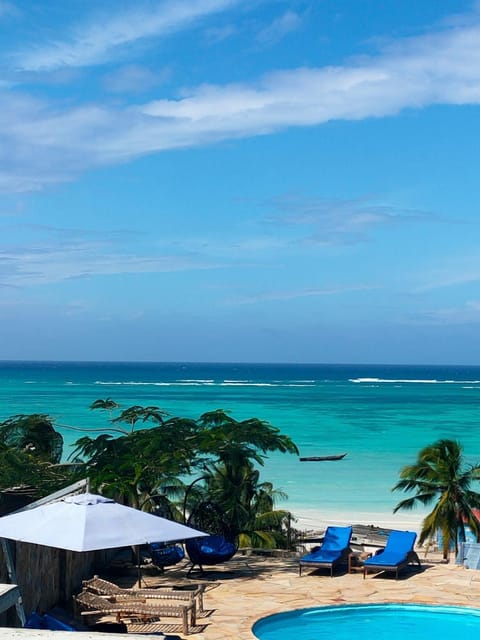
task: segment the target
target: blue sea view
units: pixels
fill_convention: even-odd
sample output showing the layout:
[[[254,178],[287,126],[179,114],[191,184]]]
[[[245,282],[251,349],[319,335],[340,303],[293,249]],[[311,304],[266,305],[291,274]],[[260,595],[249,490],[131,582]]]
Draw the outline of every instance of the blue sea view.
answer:
[[[73,442],[80,436],[107,425],[108,414],[88,410],[95,399],[110,397],[125,407],[135,404],[159,406],[172,415],[197,418],[203,412],[219,408],[229,411],[238,420],[254,417],[269,421],[296,442],[302,457],[347,454],[344,459],[332,462],[300,462],[297,456],[275,454],[265,461],[263,476],[288,494],[288,501],[278,505],[290,509],[299,519],[300,526],[316,526],[332,522],[362,522],[381,525],[418,526],[422,512],[392,514],[393,507],[404,495],[391,492],[401,467],[414,461],[419,449],[442,437],[456,439],[463,444],[467,462],[480,462],[479,400],[480,396],[480,367],[420,366],[260,364],[4,362],[0,364],[0,420],[19,413],[45,413],[50,415],[65,438],[65,457],[71,452]]]

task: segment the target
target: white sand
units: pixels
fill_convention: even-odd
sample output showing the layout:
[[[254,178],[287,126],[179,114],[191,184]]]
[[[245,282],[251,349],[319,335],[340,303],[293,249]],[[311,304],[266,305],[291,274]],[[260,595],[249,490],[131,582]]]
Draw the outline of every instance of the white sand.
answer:
[[[426,513],[418,511],[408,512],[402,512],[395,514],[388,512],[380,512],[376,513],[357,510],[352,510],[348,512],[331,512],[324,510],[320,510],[304,508],[296,508],[291,506],[290,508],[297,521],[292,523],[295,528],[303,530],[321,530],[330,525],[341,525],[360,524],[371,525],[393,529],[409,530],[419,532],[421,528],[422,521]]]

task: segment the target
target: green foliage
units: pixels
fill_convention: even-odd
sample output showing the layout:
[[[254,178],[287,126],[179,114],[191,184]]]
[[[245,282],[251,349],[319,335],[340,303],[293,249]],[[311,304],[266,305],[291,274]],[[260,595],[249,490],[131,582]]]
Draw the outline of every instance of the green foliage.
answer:
[[[137,430],[115,437],[110,434],[102,434],[95,438],[86,436],[78,440],[72,456],[76,458],[80,457],[85,460],[85,467],[82,472],[87,474],[91,481],[92,488],[130,505],[151,510],[156,503],[162,502],[167,485],[175,486],[176,477],[190,472],[195,453],[193,446],[192,432],[196,429],[195,421],[172,418],[149,429]]]
[[[229,416],[224,410],[219,409],[202,414],[197,422],[200,428],[198,435],[198,445],[199,451],[207,454],[213,454],[219,461],[227,466],[236,466],[243,463],[252,462],[262,465],[266,453],[275,451],[286,453],[298,454],[298,449],[290,437],[280,433],[279,429],[267,422],[256,418],[238,421]]]
[[[113,432],[128,433],[134,431],[137,421],[144,423],[149,421],[158,424],[163,423],[165,418],[168,414],[162,410],[155,406],[144,407],[137,405],[129,407],[121,412],[117,417],[112,417],[112,412],[116,409],[120,408],[120,405],[110,398],[103,399],[98,399],[89,406],[91,410],[99,409],[109,411],[111,416],[110,420],[111,424],[126,424],[130,427],[126,429],[122,427],[107,429]]]
[[[266,421],[255,418],[237,421],[221,409],[202,414],[198,422],[200,429],[198,436],[199,450],[206,455],[209,461],[205,466],[205,499],[208,503],[216,505],[218,512],[222,514],[221,521],[217,523],[217,530],[223,527],[227,528],[231,537],[237,537],[242,545],[271,548],[285,545],[286,523],[291,516],[288,512],[274,509],[275,501],[287,497],[280,492],[274,490],[270,483],[260,481],[260,474],[255,465],[263,465],[265,454],[275,451],[298,454],[298,449],[292,440]],[[201,501],[194,511],[198,514],[203,509]]]
[[[0,423],[0,489],[8,489],[14,487],[31,487],[33,496],[41,497],[69,483],[73,471],[70,466],[60,464],[63,447],[63,438],[54,428],[51,419],[47,416],[40,413],[30,415],[15,415]]]
[[[273,451],[299,453],[293,441],[267,422],[255,418],[237,421],[221,409],[205,413],[198,420],[170,417],[157,407],[143,407],[136,405],[123,410],[116,418],[111,413],[119,407],[111,398],[94,402],[90,408],[109,410],[111,424],[128,424],[130,428],[119,435],[105,432],[94,438],[86,436],[77,441],[73,456],[85,460],[84,470],[90,479],[92,488],[133,506],[169,514],[179,520],[187,510],[199,529],[227,534],[231,538],[241,536],[257,546],[276,546],[284,541],[284,526],[289,513],[274,510],[274,500],[282,496],[268,483],[261,483],[256,465],[262,465],[266,454]],[[203,469],[202,475],[186,487],[180,479],[190,475],[195,469]],[[134,429],[138,421],[154,423],[149,429]]]
[[[104,399],[98,399],[90,405],[90,410],[95,410],[99,409],[108,411],[112,411],[120,407],[120,405],[110,398]]]
[[[472,510],[480,508],[480,494],[472,490],[471,486],[474,481],[480,480],[480,465],[465,465],[461,444],[452,440],[442,439],[420,450],[416,463],[404,467],[400,473],[400,480],[392,489],[407,492],[417,492],[412,497],[404,499],[395,507],[394,513],[401,509],[411,510],[418,504],[426,506],[435,503],[433,509],[424,519],[419,540],[420,544],[434,537],[438,530],[442,532],[444,559],[448,558],[449,551],[451,544],[458,552],[458,540],[465,540],[465,524],[469,526],[479,540],[480,534],[480,524]]]
[[[268,548],[285,547],[287,542],[287,530],[290,517],[289,511],[275,510],[275,502],[286,497],[281,491],[275,491],[270,482],[260,482],[260,473],[251,464],[236,468],[235,473],[228,472],[223,464],[211,465],[205,471],[205,475],[200,478],[203,482],[202,487],[195,492],[194,498],[189,500],[189,524],[212,533],[219,533],[229,539],[238,539],[240,546],[251,546],[259,548]]]
[[[108,424],[102,433],[79,438],[70,457],[74,464],[61,464],[63,440],[47,415],[16,415],[0,424],[0,489],[16,485],[27,485],[36,488],[38,495],[45,495],[77,479],[88,477],[92,489],[126,504],[183,521],[186,512],[201,521],[200,528],[210,532],[221,532],[251,546],[285,546],[285,526],[291,514],[274,508],[275,501],[284,496],[269,483],[260,481],[259,468],[268,452],[299,453],[291,439],[269,423],[255,418],[238,421],[221,409],[205,413],[197,420],[169,416],[156,406],[143,407],[136,405],[123,409],[111,398],[95,400],[89,409],[107,411]],[[191,477],[201,469],[201,475],[188,485],[183,482],[185,478]]]
[[[25,415],[15,415],[0,423],[0,443],[20,451],[28,452],[39,461],[48,462],[55,464],[60,462],[63,451],[63,438],[61,434],[56,431],[51,420],[47,415],[41,414],[37,414]]]

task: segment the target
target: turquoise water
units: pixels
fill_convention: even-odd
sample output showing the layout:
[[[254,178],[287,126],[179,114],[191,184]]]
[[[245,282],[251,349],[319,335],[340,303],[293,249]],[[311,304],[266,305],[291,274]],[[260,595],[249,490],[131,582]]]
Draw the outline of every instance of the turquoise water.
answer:
[[[256,417],[269,421],[294,439],[302,456],[328,455],[347,452],[347,456],[339,462],[300,462],[296,456],[274,455],[266,461],[264,476],[289,495],[288,508],[327,521],[358,520],[372,522],[390,513],[403,494],[390,493],[401,467],[414,461],[418,449],[442,437],[458,439],[464,446],[467,462],[480,462],[479,400],[480,396],[480,367],[424,367],[360,365],[297,365],[101,363],[5,363],[0,363],[0,419],[19,413],[41,412],[51,415],[65,438],[67,455],[71,449],[71,444],[89,429],[107,426],[105,413],[89,411],[88,407],[95,399],[111,397],[125,407],[133,404],[156,405],[174,415],[197,418],[202,412],[218,408],[229,410],[236,419]]]
[[[253,626],[253,633],[261,640],[279,640],[293,637],[297,640],[319,640],[323,639],[348,640],[354,638],[369,637],[378,640],[423,640],[428,637],[437,640],[450,640],[454,638],[474,638],[480,631],[480,610],[458,607],[391,604],[375,604],[373,605],[345,605],[296,610],[270,616],[259,621]]]

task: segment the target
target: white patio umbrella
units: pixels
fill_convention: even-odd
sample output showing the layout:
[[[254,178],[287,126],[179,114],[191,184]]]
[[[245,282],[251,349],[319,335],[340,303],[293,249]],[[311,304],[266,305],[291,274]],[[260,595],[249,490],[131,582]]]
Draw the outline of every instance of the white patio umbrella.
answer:
[[[68,497],[27,510],[6,516],[0,517],[0,537],[14,540],[79,552],[134,546],[156,542],[173,542],[209,535],[186,526],[118,503],[108,498],[94,494],[86,493]]]
[[[139,545],[155,542],[174,542],[209,535],[186,526],[118,503],[108,498],[94,494],[86,493],[67,497],[61,500],[0,518],[0,537],[79,552]]]

